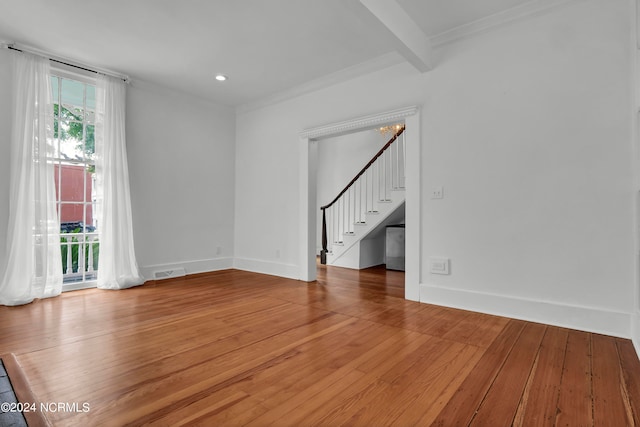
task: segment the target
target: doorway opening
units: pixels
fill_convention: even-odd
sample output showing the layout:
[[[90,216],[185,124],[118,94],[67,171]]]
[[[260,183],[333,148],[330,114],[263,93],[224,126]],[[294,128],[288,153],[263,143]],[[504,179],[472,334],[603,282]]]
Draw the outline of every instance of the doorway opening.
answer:
[[[316,158],[317,211],[316,239],[317,253],[320,258],[319,276],[331,275],[334,268],[345,268],[375,273],[375,280],[368,280],[364,274],[361,285],[367,281],[369,287],[378,287],[379,292],[397,293],[398,281],[402,284],[401,292],[404,297],[405,244],[404,234],[405,216],[405,155],[404,122],[320,139],[314,147],[317,151]],[[385,268],[398,272],[388,275],[389,285],[388,289]]]
[[[419,236],[420,232],[420,188],[419,169],[420,165],[419,150],[420,146],[419,142],[420,126],[418,107],[414,106],[359,118],[306,130],[300,134],[301,140],[300,173],[301,187],[301,207],[300,215],[301,233],[300,244],[302,249],[300,279],[306,281],[314,281],[318,277],[317,258],[319,245],[318,226],[322,214],[318,208],[318,147],[322,140],[343,136],[399,123],[404,124],[406,128],[405,143],[406,151],[399,151],[406,157],[405,184],[405,228],[406,232],[405,251],[404,297],[419,302],[420,252]],[[366,189],[371,190],[370,186]]]

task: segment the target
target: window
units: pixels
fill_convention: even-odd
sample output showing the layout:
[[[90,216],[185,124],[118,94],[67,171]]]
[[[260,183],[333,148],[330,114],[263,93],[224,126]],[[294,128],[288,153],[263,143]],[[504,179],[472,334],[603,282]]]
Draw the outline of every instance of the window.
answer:
[[[69,78],[62,73],[51,77],[52,97],[54,108],[54,151],[53,156],[55,179],[57,210],[61,226],[61,260],[64,280],[63,291],[91,286],[88,282],[96,280],[99,257],[98,226],[94,215],[95,207],[95,125],[96,91],[95,84],[88,79],[84,81]]]

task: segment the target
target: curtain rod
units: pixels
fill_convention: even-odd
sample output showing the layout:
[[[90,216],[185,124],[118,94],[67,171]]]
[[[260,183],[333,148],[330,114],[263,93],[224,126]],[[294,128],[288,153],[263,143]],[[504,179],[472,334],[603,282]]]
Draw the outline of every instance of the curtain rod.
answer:
[[[16,51],[29,53],[38,56],[43,57],[51,61],[78,69],[98,74],[106,75],[120,79],[127,83],[131,82],[128,76],[106,70],[93,68],[88,68],[87,66],[81,65],[59,57],[55,57],[51,55],[36,49],[28,48],[21,46],[16,46],[16,44],[3,42],[1,46],[7,49]]]

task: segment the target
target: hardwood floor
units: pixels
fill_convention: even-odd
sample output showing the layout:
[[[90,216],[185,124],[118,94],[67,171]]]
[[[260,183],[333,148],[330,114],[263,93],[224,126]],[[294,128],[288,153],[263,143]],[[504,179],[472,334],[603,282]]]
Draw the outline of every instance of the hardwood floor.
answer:
[[[506,426],[510,425],[605,426],[640,425],[640,364],[630,341],[622,339],[402,300],[403,274],[376,268],[360,271],[322,267],[316,284],[233,270],[223,271],[158,282],[123,291],[83,290],[19,307],[0,307],[0,354],[14,353],[38,402],[77,403],[76,409],[44,413],[54,426],[188,425],[219,426],[334,426],[339,425],[392,426]]]

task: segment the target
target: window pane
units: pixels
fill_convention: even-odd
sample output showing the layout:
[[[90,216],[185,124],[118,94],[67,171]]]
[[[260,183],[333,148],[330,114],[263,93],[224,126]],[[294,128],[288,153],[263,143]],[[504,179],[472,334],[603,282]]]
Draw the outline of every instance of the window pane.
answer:
[[[61,118],[69,120],[83,120],[84,110],[84,89],[85,85],[81,82],[64,79],[62,79],[62,97],[61,102],[63,106],[60,112]]]
[[[95,86],[86,85],[86,98],[85,117],[88,122],[93,123],[95,120],[96,96],[96,90]]]
[[[85,130],[85,158],[88,160],[93,160],[95,152],[95,125],[86,125]]]
[[[85,186],[84,177],[85,179],[85,169],[84,165],[63,164],[60,166],[61,180],[60,178],[61,188],[60,201],[65,202],[84,202]]]
[[[60,213],[61,233],[70,233],[80,231],[84,222],[84,203],[61,203],[60,208]]]
[[[60,141],[60,155],[62,159],[73,161],[82,161],[84,157],[83,152],[84,145],[83,140],[84,135],[83,130],[83,125],[81,122],[69,121],[58,121],[58,137]]]
[[[54,178],[56,194],[56,200],[59,201],[60,199],[60,186],[61,168],[60,164],[56,161],[54,164]],[[58,210],[58,216],[60,212]]]
[[[69,105],[63,104],[58,110],[59,119],[66,121],[75,121],[80,122],[83,120],[83,116],[82,109],[78,107],[71,106]],[[54,108],[55,110],[55,105]]]
[[[51,77],[52,97],[52,101],[55,105],[59,103],[58,99],[59,91],[59,80],[57,77],[53,76]],[[57,107],[56,109],[56,115],[57,113]]]
[[[46,154],[48,159],[56,158],[58,153],[58,143],[57,139],[53,138],[47,138],[47,141],[46,146],[47,152]]]
[[[88,203],[85,207],[85,215],[86,220],[85,224],[86,232],[89,233],[97,232],[97,223],[94,214],[94,206],[90,203]]]
[[[66,79],[62,79],[62,102],[64,105],[68,105],[77,107],[83,109],[84,105],[84,84],[80,82]]]

